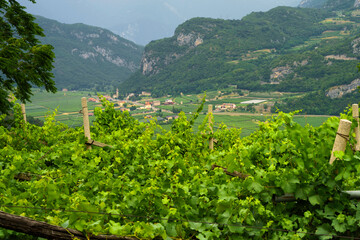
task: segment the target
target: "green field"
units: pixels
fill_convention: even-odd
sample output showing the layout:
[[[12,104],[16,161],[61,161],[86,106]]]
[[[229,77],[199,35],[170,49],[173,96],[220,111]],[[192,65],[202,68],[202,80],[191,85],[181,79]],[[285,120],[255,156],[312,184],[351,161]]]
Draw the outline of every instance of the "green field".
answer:
[[[54,94],[53,93],[43,92],[36,89],[32,92],[35,94],[31,97],[32,102],[26,104],[26,115],[31,116],[44,120],[46,116],[52,113],[57,109],[57,114],[56,119],[72,127],[81,126],[82,124],[82,116],[79,112],[81,109],[81,97],[90,97],[89,92],[78,91],[76,92],[58,92]],[[89,111],[93,111],[96,106],[101,105],[98,103],[89,102],[88,105]],[[90,121],[94,121],[94,117],[90,116]]]
[[[221,124],[225,124],[228,128],[233,128],[242,129],[241,137],[247,136],[254,132],[254,131],[258,129],[259,123],[268,119],[272,117],[268,115],[259,116],[253,115],[241,115],[237,116],[223,115],[214,115],[214,130],[216,130]],[[325,121],[329,118],[325,116],[313,116],[309,117],[305,116],[294,116],[294,121],[298,123],[303,126],[308,124],[312,126],[317,127],[321,125]],[[206,116],[205,114],[201,114],[197,119],[194,124],[193,131],[199,131],[199,126],[203,123]],[[172,124],[162,124],[161,127],[166,130],[170,130]],[[149,120],[145,119],[140,116],[136,116],[137,119],[141,121],[152,121],[155,119]],[[186,114],[187,118],[190,119],[192,115]],[[154,116],[156,115],[152,114]]]
[[[32,103],[26,103],[26,111],[27,115],[44,120],[46,115],[50,114],[57,110],[57,114],[56,119],[72,127],[82,126],[83,120],[80,112],[81,108],[81,97],[91,97],[90,92],[60,92],[53,94],[35,89],[32,99]],[[247,136],[257,129],[259,121],[264,121],[271,116],[253,115],[254,114],[243,115],[233,114],[236,116],[228,115],[214,115],[214,130],[223,123],[230,128],[242,128],[242,136]],[[176,102],[183,101],[184,104],[178,105],[158,106],[163,109],[172,111],[173,107],[180,109],[186,113],[188,117],[191,117],[191,113],[195,112],[199,107],[199,103],[194,103],[200,100],[201,95],[193,95],[189,96],[184,96],[175,98]],[[206,116],[209,104],[238,103],[252,99],[248,97],[242,97],[240,98],[232,98],[206,102],[202,112],[194,124],[194,129],[196,132]],[[303,116],[295,116],[294,120],[303,126],[309,124],[315,127],[320,125],[328,118],[324,116],[313,116],[309,117]],[[267,98],[287,96],[294,94],[278,93],[251,93],[252,97]],[[142,110],[138,109],[131,112],[138,121],[149,121],[151,120],[143,118],[150,113],[148,110]],[[100,106],[100,103],[96,103],[88,102],[89,112],[93,111],[96,106]],[[163,124],[161,125],[165,130],[170,130],[170,124]],[[162,117],[175,114],[167,112],[162,112]],[[96,118],[90,115],[91,122]],[[151,113],[154,118],[157,113]]]

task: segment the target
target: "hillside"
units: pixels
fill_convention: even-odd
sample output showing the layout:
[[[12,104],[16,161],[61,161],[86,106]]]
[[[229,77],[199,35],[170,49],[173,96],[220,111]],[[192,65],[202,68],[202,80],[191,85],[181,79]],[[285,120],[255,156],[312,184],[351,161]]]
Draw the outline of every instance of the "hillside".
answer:
[[[54,71],[56,86],[60,89],[65,88],[73,90],[76,89],[82,89],[105,90],[111,88],[111,86],[123,81],[139,68],[143,47],[137,45],[107,30],[82,24],[63,24],[53,20],[37,16],[37,22],[44,30],[46,37],[42,39],[42,42],[53,45],[56,57]]]
[[[124,93],[145,91],[151,91],[154,96],[162,96],[167,94],[194,93],[225,88],[230,85],[236,85],[238,89],[244,89],[252,91],[269,91],[317,93],[326,103],[333,102],[336,106],[331,111],[324,105],[321,111],[309,110],[308,113],[317,113],[332,114],[348,104],[347,98],[349,93],[353,93],[359,84],[356,80],[360,77],[356,67],[360,52],[359,48],[360,36],[359,26],[360,20],[360,13],[351,0],[351,7],[340,11],[324,9],[278,7],[267,12],[252,13],[241,20],[227,20],[203,18],[195,18],[185,22],[177,28],[173,37],[151,42],[146,46],[140,69],[125,82],[120,85]],[[325,5],[334,7],[335,0],[326,1]],[[331,89],[340,92],[337,97],[333,97]],[[345,1],[339,7],[343,7],[350,2]],[[299,108],[303,108],[300,100]]]
[[[355,6],[355,7],[360,3],[359,0],[303,0],[299,5],[299,7],[310,8],[321,8],[335,10],[347,9],[351,8]]]
[[[151,42],[145,48],[140,70],[120,87],[129,91],[139,91],[143,89],[151,91],[155,94],[161,94],[212,90],[232,84],[238,85],[242,88],[252,89],[261,86],[260,82],[269,81],[270,71],[266,67],[258,68],[259,64],[269,64],[270,60],[282,53],[287,49],[303,43],[311,37],[319,35],[326,30],[331,29],[337,30],[341,28],[336,25],[327,26],[319,23],[327,17],[332,16],[328,12],[312,9],[305,9],[285,7],[279,7],[267,12],[252,13],[241,20],[226,20],[202,18],[195,18],[185,22],[177,28],[173,37]]]

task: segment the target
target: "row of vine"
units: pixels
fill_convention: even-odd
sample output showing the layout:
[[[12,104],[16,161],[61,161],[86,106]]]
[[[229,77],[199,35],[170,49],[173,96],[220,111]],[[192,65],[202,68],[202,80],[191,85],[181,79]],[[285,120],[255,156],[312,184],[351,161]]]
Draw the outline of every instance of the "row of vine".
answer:
[[[337,153],[339,160],[332,165],[328,164],[339,120],[333,116],[317,129],[309,125],[303,127],[293,121],[293,113],[280,113],[259,124],[258,130],[249,136],[241,138],[239,129],[230,129],[223,125],[212,134],[207,123],[208,115],[198,130],[192,128],[200,110],[188,119],[183,112],[174,122],[170,131],[165,131],[154,121],[147,123],[137,121],[126,112],[116,111],[111,103],[104,100],[103,107],[95,110],[96,120],[91,128],[92,139],[114,146],[105,148],[95,147],[87,151],[82,127],[74,129],[55,121],[55,113],[48,116],[42,127],[24,123],[19,105],[14,107],[14,123],[11,129],[0,126],[0,210],[68,228],[73,228],[88,234],[113,234],[121,236],[135,236],[141,239],[297,239],[330,239],[335,235],[358,237],[360,229],[360,205],[358,201],[349,199],[342,191],[356,189],[360,182],[360,153],[352,151],[350,147],[343,153]],[[284,203],[274,202],[274,197],[292,193],[297,201]],[[212,168],[215,164],[226,168],[230,172],[237,171],[248,175],[245,179],[227,175],[222,168]],[[217,140],[213,150],[208,149],[208,141],[211,137]],[[19,181],[17,177],[20,173],[29,176],[29,181]],[[0,237],[10,236],[8,231],[0,230]],[[341,117],[352,120],[350,110]]]

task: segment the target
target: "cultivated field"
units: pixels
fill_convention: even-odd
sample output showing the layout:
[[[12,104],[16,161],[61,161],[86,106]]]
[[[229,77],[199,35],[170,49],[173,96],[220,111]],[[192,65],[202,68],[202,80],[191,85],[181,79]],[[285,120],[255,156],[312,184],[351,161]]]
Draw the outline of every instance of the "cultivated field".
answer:
[[[46,115],[50,114],[56,110],[57,114],[56,119],[66,124],[71,127],[78,127],[82,125],[82,114],[78,112],[81,110],[81,97],[87,97],[94,96],[94,93],[85,91],[71,92],[60,92],[53,94],[35,89],[32,99],[32,103],[26,104],[26,109],[27,115],[44,120]],[[259,121],[264,121],[269,118],[271,118],[271,114],[267,114],[244,112],[214,112],[214,118],[215,130],[222,123],[231,128],[241,128],[243,136],[251,134],[258,126]],[[207,99],[202,112],[195,123],[194,129],[196,132],[204,120],[206,116],[209,104],[216,105],[227,103],[234,103],[238,106],[246,106],[240,102],[257,99],[263,99],[269,102],[275,99],[279,99],[283,97],[296,96],[296,94],[280,93],[251,93],[246,96],[226,96],[218,97],[218,92],[211,92],[207,94]],[[156,108],[162,109],[161,116],[177,115],[171,112],[175,108],[185,112],[190,119],[192,113],[196,111],[200,104],[203,94],[198,95],[185,95],[173,98],[169,97],[158,100],[173,99],[176,103],[175,105],[159,106]],[[313,126],[320,126],[329,116],[296,116],[295,120],[302,125],[309,124]],[[155,118],[159,114],[155,111],[138,109],[132,112],[133,116],[140,121],[150,121],[150,119],[145,119],[145,116],[150,115]],[[102,105],[99,103],[88,102],[89,112],[93,112],[94,108]],[[161,125],[164,129],[169,130],[171,125],[170,123]],[[96,118],[90,115],[91,122]],[[147,99],[147,101],[152,101],[155,99]],[[214,100],[217,96],[218,100]],[[208,99],[210,96],[212,100]]]

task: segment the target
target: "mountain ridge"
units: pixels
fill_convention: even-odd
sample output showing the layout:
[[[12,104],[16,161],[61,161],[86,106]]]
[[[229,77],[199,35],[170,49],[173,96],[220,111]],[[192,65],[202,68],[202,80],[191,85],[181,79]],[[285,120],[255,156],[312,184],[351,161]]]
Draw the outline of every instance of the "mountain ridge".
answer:
[[[238,90],[262,91],[299,92],[305,93],[305,97],[277,103],[276,107],[289,111],[305,108],[307,113],[322,114],[335,114],[342,110],[350,101],[354,102],[357,96],[355,92],[360,77],[357,68],[360,57],[360,12],[352,4],[357,3],[352,0],[349,8],[342,8],[347,5],[338,5],[341,10],[333,9],[331,3],[340,3],[333,0],[329,0],[326,4],[332,8],[304,8],[277,7],[267,12],[261,12],[249,14],[241,20],[227,20],[203,18],[194,18],[185,22],[178,27],[172,37],[154,41],[146,45],[139,70],[119,86],[123,94],[145,91],[151,92],[154,97],[165,96],[169,94],[175,95],[196,93],[227,88],[229,86],[236,86]]]
[[[140,61],[143,47],[138,45],[115,34],[108,30],[79,23],[75,24],[64,24],[57,21],[45,18],[40,16],[36,16],[36,21],[44,31],[45,37],[41,39],[42,42],[53,46],[56,58],[54,64],[55,67],[53,71],[55,77],[54,79],[57,87],[75,90],[78,89],[93,89],[99,91],[108,88],[125,80],[134,72],[139,68]]]
[[[323,8],[335,10],[336,9],[337,10],[360,6],[360,0],[302,0],[299,5],[299,7],[306,8]]]
[[[155,93],[164,87],[165,91],[160,91],[159,94],[173,93],[177,94],[181,92],[194,91],[213,90],[221,86],[232,84],[244,84],[249,88],[251,84],[245,83],[241,77],[236,77],[236,71],[240,71],[242,65],[249,70],[245,73],[254,78],[259,77],[258,83],[265,81],[264,76],[268,73],[259,73],[254,75],[255,64],[251,61],[243,61],[248,53],[259,51],[280,52],[287,48],[300,44],[313,35],[317,35],[330,28],[317,23],[331,15],[326,11],[311,9],[304,9],[285,7],[277,7],[265,13],[261,12],[249,14],[241,20],[227,20],[203,18],[194,18],[185,22],[177,28],[173,37],[151,42],[145,48],[141,63],[140,70],[122,85],[121,89],[129,89],[130,91],[153,90],[151,85],[155,85]],[[170,82],[160,83],[170,78],[180,86],[177,90],[169,86]],[[211,82],[210,80],[217,76],[224,81]],[[199,84],[200,88],[194,85],[202,81],[209,84]],[[229,76],[229,72],[234,72],[233,76]],[[188,83],[181,85],[182,80]],[[193,71],[190,69],[198,69]]]

